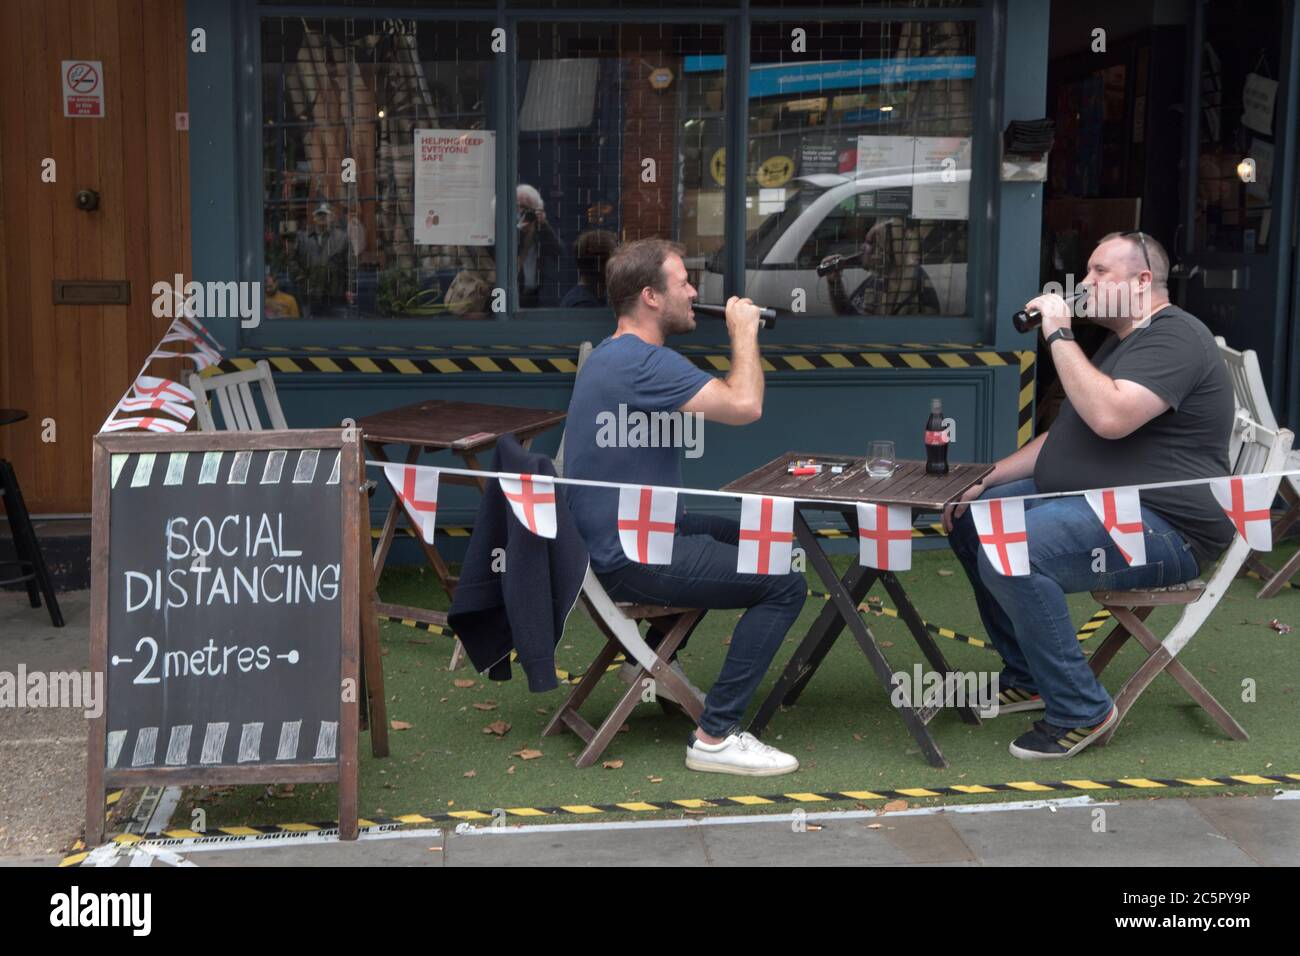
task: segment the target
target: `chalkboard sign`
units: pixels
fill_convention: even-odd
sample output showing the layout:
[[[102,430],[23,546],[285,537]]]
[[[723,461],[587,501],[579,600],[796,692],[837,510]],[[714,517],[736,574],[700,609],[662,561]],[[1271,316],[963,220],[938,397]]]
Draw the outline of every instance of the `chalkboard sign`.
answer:
[[[95,669],[106,674],[107,705],[90,732],[87,843],[97,843],[102,833],[104,786],[329,781],[340,783],[340,827],[345,837],[355,835],[361,510],[359,445],[355,434],[339,430],[96,436],[94,450],[91,660]]]

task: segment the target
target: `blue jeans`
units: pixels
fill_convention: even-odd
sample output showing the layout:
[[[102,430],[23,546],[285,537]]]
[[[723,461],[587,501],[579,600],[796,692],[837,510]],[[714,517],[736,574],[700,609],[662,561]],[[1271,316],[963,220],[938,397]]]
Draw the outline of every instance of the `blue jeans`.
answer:
[[[781,576],[737,573],[739,526],[733,519],[685,512],[678,523],[671,565],[628,564],[617,570],[596,574],[612,599],[619,601],[715,609],[748,608],[735,625],[722,669],[706,697],[700,727],[711,736],[723,737],[740,732],[744,711],[806,600],[808,586],[803,575],[794,571]]]
[[[1042,695],[1047,722],[1069,728],[1092,726],[1104,720],[1113,705],[1111,697],[1090,670],[1071,623],[1065,594],[1102,589],[1140,589],[1172,585],[1196,578],[1199,567],[1188,543],[1161,517],[1143,506],[1142,511],[1147,564],[1129,568],[1118,548],[1082,496],[1031,500],[1024,502],[1031,574],[1019,577],[1005,576],[996,571],[981,547],[969,507],[955,522],[948,541],[969,577],[986,633],[1005,662],[999,683],[1003,689],[1014,687]],[[1032,478],[989,488],[980,500],[1038,493]],[[1104,552],[1104,572],[1093,571],[1097,548]]]

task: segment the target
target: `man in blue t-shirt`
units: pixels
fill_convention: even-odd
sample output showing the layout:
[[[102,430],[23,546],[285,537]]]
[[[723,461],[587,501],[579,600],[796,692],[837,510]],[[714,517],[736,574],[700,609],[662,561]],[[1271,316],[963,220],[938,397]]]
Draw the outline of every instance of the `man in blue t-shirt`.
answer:
[[[606,264],[606,289],[619,323],[614,333],[591,352],[578,376],[566,421],[564,466],[566,477],[673,487],[682,485],[682,459],[689,437],[700,435],[700,419],[734,425],[750,424],[761,417],[764,383],[757,341],[760,313],[749,299],[730,298],[725,316],[731,343],[731,369],[725,379],[712,377],[663,344],[668,336],[694,330],[692,303],[697,296],[682,260],[683,246],[651,238],[621,245]],[[590,549],[592,569],[613,600],[685,607],[747,609],[735,627],[722,670],[705,699],[705,709],[687,747],[686,764],[689,769],[757,776],[782,774],[798,769],[798,760],[741,731],[741,721],[749,701],[805,601],[807,584],[801,574],[767,575],[737,573],[739,525],[732,519],[684,512],[679,501],[671,564],[652,565],[630,561],[618,540],[618,490],[571,485],[566,489],[571,512]],[[665,443],[633,429],[648,420],[678,439]],[[652,631],[649,640],[654,646],[663,635]]]

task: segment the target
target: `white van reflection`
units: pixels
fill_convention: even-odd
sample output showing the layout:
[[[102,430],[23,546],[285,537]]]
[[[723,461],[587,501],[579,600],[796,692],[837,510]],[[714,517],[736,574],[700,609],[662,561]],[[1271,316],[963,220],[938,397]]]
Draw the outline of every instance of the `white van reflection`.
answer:
[[[900,193],[886,194],[886,190],[906,190],[925,184],[963,184],[969,189],[970,169],[919,172],[886,169],[864,174],[816,174],[797,177],[781,189],[763,189],[758,197],[760,214],[769,204],[774,210],[747,239],[745,294],[758,304],[773,308],[783,315],[826,316],[836,314],[826,280],[817,276],[817,266],[829,255],[846,256],[841,272],[845,288],[851,292],[868,277],[860,259],[864,235],[876,224],[892,218],[906,219],[908,214],[889,205],[899,200]],[[947,220],[929,220],[930,232],[921,242],[918,256],[921,269],[937,297],[940,316],[966,314],[966,218]],[[707,257],[698,286],[702,302],[723,302],[723,281],[721,251]],[[791,311],[795,289],[805,290],[806,304],[802,314]],[[903,308],[895,315],[922,310]],[[881,204],[871,201],[879,195]]]

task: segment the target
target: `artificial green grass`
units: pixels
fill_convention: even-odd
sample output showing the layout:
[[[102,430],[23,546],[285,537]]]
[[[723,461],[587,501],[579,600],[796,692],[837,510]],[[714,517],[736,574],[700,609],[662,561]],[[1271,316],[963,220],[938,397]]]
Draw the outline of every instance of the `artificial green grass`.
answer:
[[[1150,686],[1107,747],[1094,747],[1069,760],[1026,763],[1011,756],[1006,746],[1042,713],[1011,714],[969,728],[953,713],[941,714],[929,725],[950,766],[944,769],[929,767],[852,638],[844,632],[796,705],[774,716],[763,739],[798,756],[802,766],[794,775],[754,779],[690,772],[682,764],[690,722],[648,703],[639,706],[601,759],[622,762],[617,769],[573,767],[580,740],[571,734],[543,738],[539,733],[570,688],[531,695],[521,672],[500,685],[478,677],[469,666],[449,673],[451,639],[395,624],[381,625],[389,719],[410,725],[390,732],[390,757],[372,758],[368,732],[360,736],[360,806],[361,816],[721,797],[739,795],[909,788],[1073,779],[1177,778],[1300,772],[1300,592],[1290,588],[1266,602],[1255,599],[1260,581],[1242,577],[1179,657],[1251,734],[1249,742],[1232,742],[1166,674]],[[183,826],[195,805],[207,809],[207,827],[333,820],[337,817],[336,788],[331,785],[190,789],[175,819]],[[915,552],[913,569],[900,577],[923,618],[983,638],[972,594],[955,558],[946,549]],[[709,612],[679,657],[693,681],[705,689],[719,670],[738,611]],[[444,609],[447,601],[430,572],[408,567],[385,572],[380,589],[385,600]],[[557,652],[556,666],[574,673],[584,670],[602,642],[582,610],[575,610]],[[868,618],[894,670],[908,671],[922,656],[902,622],[890,616]],[[824,603],[811,597],[750,706],[752,715]],[[1001,665],[996,652],[941,638],[937,641],[952,667],[965,671],[996,671]],[[613,673],[603,680],[583,710],[594,721],[609,710],[624,687]],[[1144,657],[1132,640],[1103,676],[1113,693]],[[1075,621],[1082,624],[1097,608],[1087,593],[1069,599]],[[914,805],[1027,798],[1023,793],[913,801]],[[1186,793],[1178,790],[1105,790],[1095,794],[1109,798]],[[1178,612],[1170,607],[1151,616],[1152,629],[1161,637]],[[483,731],[495,720],[511,725],[504,737]],[[1296,548],[1288,542],[1269,559],[1276,565]],[[1298,628],[1282,635],[1268,625],[1274,618]],[[1242,701],[1244,681],[1254,681],[1254,702]],[[526,760],[514,754],[539,749],[543,756]],[[475,686],[459,689],[453,682],[471,678]],[[841,572],[850,560],[847,554],[834,560]],[[811,571],[810,587],[825,590]],[[871,594],[889,600],[878,585]]]

